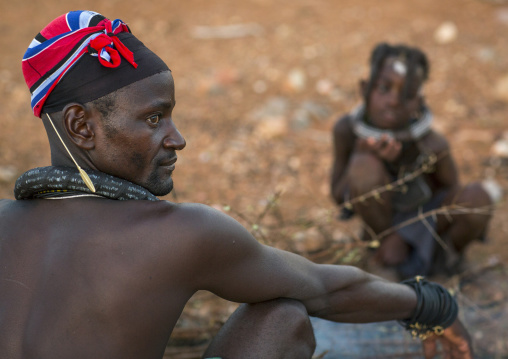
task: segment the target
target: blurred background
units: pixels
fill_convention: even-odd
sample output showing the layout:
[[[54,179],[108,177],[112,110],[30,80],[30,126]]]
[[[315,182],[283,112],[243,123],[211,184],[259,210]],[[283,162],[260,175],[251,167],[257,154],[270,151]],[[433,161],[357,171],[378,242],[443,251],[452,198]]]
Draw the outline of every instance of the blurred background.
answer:
[[[473,244],[467,253],[470,270],[465,277],[446,279],[445,283],[458,289],[478,348],[485,358],[508,358],[506,305],[508,294],[505,263],[508,258],[508,210],[503,193],[508,186],[508,1],[466,0],[357,1],[307,0],[225,0],[207,1],[199,0],[142,2],[129,0],[89,1],[67,0],[0,0],[0,196],[13,199],[12,187],[17,177],[30,168],[50,165],[50,155],[43,124],[31,112],[30,97],[21,72],[21,58],[34,36],[55,17],[72,10],[94,10],[111,19],[119,18],[128,23],[133,33],[168,63],[175,79],[177,105],[174,112],[174,120],[187,141],[187,148],[181,152],[174,176],[176,190],[165,198],[177,202],[201,202],[227,212],[244,224],[262,242],[300,253],[317,262],[364,265],[368,254],[358,237],[359,224],[356,220],[341,222],[337,220],[338,211],[329,194],[329,177],[332,159],[332,127],[337,118],[359,103],[359,80],[367,76],[370,52],[378,42],[403,43],[422,48],[431,62],[430,78],[424,90],[428,102],[435,115],[434,127],[449,139],[463,182],[481,180],[496,184],[500,195],[486,244]],[[192,359],[235,307],[206,293],[198,293],[185,309],[167,356]],[[332,359],[333,350],[322,357]]]

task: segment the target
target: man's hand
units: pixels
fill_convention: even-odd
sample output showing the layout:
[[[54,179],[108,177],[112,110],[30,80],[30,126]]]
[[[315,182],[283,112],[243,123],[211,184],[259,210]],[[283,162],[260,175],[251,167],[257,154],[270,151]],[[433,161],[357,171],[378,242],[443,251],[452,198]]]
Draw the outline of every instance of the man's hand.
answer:
[[[402,148],[402,144],[398,141],[388,135],[384,134],[378,139],[371,137],[364,139],[360,139],[358,145],[361,150],[367,150],[375,154],[379,158],[388,162],[392,162],[396,160],[399,156],[401,152]]]
[[[470,337],[468,333],[460,321],[457,319],[452,326],[444,330],[443,336],[438,336],[434,335],[423,341],[424,354],[426,359],[434,358],[437,353],[436,345],[438,340],[441,344],[443,351],[444,359],[473,359],[472,349],[472,345]]]

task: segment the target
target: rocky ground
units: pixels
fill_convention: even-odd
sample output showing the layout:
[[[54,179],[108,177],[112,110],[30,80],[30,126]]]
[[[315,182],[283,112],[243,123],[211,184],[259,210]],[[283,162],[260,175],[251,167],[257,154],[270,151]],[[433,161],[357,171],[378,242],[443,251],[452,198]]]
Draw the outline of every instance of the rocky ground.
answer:
[[[331,163],[331,128],[339,115],[349,110],[359,102],[358,81],[367,74],[367,59],[373,46],[381,41],[418,45],[428,54],[432,72],[424,93],[435,114],[435,127],[449,138],[463,181],[484,180],[497,183],[502,191],[508,189],[508,131],[506,118],[508,103],[508,1],[471,0],[353,1],[310,0],[178,1],[136,2],[131,0],[89,1],[21,0],[14,2],[0,0],[0,124],[0,195],[11,199],[14,180],[26,169],[51,163],[42,123],[31,114],[28,91],[22,77],[20,59],[33,36],[53,18],[69,10],[88,9],[128,22],[133,32],[169,64],[175,76],[177,104],[174,119],[189,144],[180,156],[175,177],[176,191],[166,199],[182,202],[202,202],[226,211],[246,225],[260,241],[282,248],[299,252],[318,262],[364,265],[367,258],[365,250],[356,240],[359,221],[341,222],[336,220],[337,209],[330,200],[328,183]],[[473,245],[468,252],[469,274],[444,281],[459,291],[465,320],[469,321],[476,344],[484,358],[508,358],[508,349],[504,340],[508,336],[506,262],[508,258],[508,230],[506,197],[501,194],[491,226],[487,243]],[[198,293],[185,309],[167,357],[193,358],[235,307],[206,293]]]

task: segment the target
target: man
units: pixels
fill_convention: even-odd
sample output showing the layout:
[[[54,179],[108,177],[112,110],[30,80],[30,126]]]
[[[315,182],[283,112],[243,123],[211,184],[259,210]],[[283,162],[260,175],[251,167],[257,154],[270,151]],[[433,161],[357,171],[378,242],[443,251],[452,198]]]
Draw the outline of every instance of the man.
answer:
[[[421,50],[403,45],[393,46],[382,42],[373,49],[370,61],[370,76],[368,81],[360,81],[363,102],[358,108],[338,120],[334,127],[334,158],[331,185],[331,191],[336,203],[344,206],[343,216],[347,217],[354,213],[358,214],[369,229],[364,235],[366,240],[381,239],[375,257],[384,266],[395,267],[402,279],[418,275],[443,274],[450,275],[459,272],[464,249],[475,239],[483,239],[491,215],[489,208],[492,202],[488,194],[478,182],[463,186],[459,183],[457,170],[447,140],[431,128],[432,115],[424,100],[423,86],[428,77],[429,67],[427,58]],[[460,206],[459,210],[450,209],[451,215],[428,216],[424,220],[418,219],[419,214],[453,205]],[[400,226],[396,231],[388,230],[394,226]]]
[[[467,334],[457,319],[457,303],[442,287],[418,278],[405,284],[390,283],[353,267],[317,265],[297,255],[259,244],[244,228],[231,218],[206,206],[197,204],[178,204],[158,200],[156,196],[171,192],[177,152],[186,146],[172,119],[175,97],[173,78],[167,66],[131,34],[127,26],[118,19],[112,22],[95,12],[79,11],[66,14],[50,23],[35,39],[24,58],[24,74],[32,93],[34,114],[42,116],[51,146],[52,166],[30,170],[18,179],[15,190],[16,201],[0,200],[0,352],[3,358],[95,358],[161,358],[171,332],[187,301],[197,290],[208,290],[227,300],[244,303],[227,322],[204,354],[205,358],[310,358],[315,346],[309,315],[336,321],[366,322],[398,319],[417,335],[448,328],[440,339],[456,358],[471,358],[471,348]],[[430,338],[427,352],[432,356],[433,342]]]

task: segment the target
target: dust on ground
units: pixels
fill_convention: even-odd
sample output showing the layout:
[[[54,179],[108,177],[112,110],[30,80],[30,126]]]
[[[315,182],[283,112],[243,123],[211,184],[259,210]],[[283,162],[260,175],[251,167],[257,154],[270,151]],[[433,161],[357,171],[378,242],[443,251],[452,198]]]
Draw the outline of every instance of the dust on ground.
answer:
[[[329,196],[329,173],[331,165],[331,128],[339,115],[349,110],[359,102],[358,81],[367,74],[367,60],[373,46],[382,41],[415,45],[426,51],[431,63],[431,75],[424,94],[435,115],[435,127],[449,138],[463,181],[495,180],[505,192],[508,188],[508,153],[506,115],[508,106],[508,3],[501,1],[451,0],[377,1],[288,0],[204,1],[199,0],[143,2],[113,0],[109,1],[1,0],[0,5],[0,103],[2,128],[0,132],[0,196],[13,199],[12,188],[16,177],[29,168],[48,165],[51,159],[42,123],[30,112],[28,91],[22,77],[20,59],[34,35],[53,18],[70,10],[87,9],[127,21],[133,32],[168,63],[175,77],[177,106],[173,117],[187,141],[187,148],[181,153],[175,175],[175,193],[166,198],[180,202],[202,202],[226,211],[246,225],[260,241],[282,248],[297,251],[318,262],[364,264],[365,251],[354,239],[358,229],[358,221],[343,223],[336,220],[337,210]],[[497,206],[486,244],[475,243],[467,253],[472,277],[456,278],[468,303],[462,305],[481,315],[485,322],[476,326],[473,335],[478,344],[489,347],[491,357],[507,356],[508,350],[501,340],[506,334],[506,303],[508,294],[504,264],[508,258],[506,203],[504,196]],[[175,339],[181,347],[170,346],[167,354],[179,358],[192,358],[236,306],[199,292],[187,307],[175,332]]]

